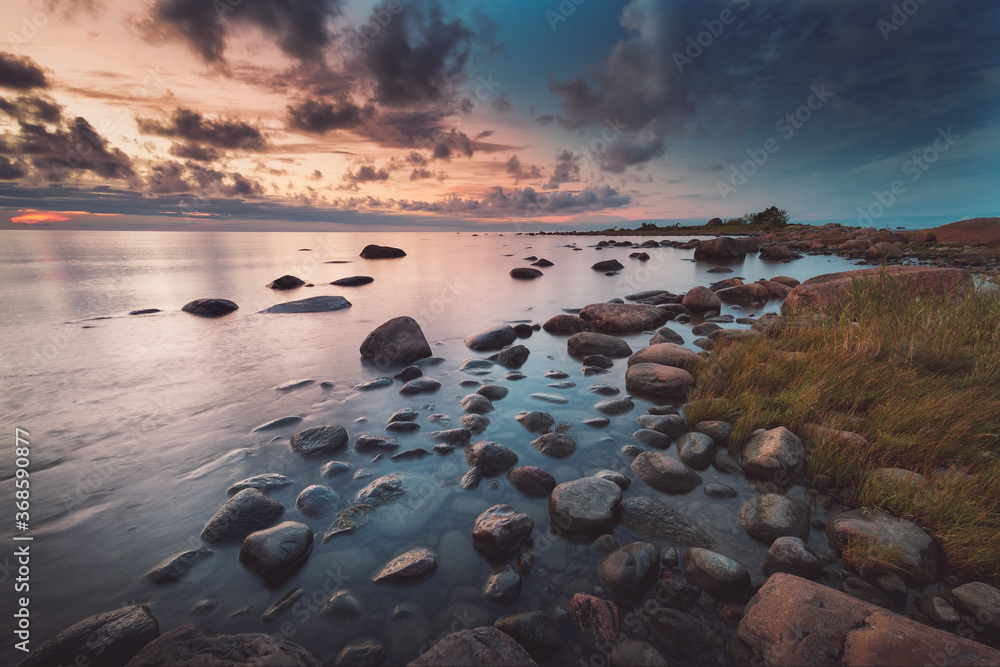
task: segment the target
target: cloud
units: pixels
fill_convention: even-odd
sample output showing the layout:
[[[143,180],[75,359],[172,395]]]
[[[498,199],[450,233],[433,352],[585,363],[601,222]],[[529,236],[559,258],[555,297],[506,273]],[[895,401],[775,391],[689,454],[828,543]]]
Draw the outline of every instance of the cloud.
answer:
[[[517,217],[533,217],[568,214],[622,207],[632,202],[631,197],[608,185],[602,185],[575,192],[540,193],[529,187],[505,191],[502,186],[494,186],[479,197],[462,197],[453,195],[434,202],[411,200],[390,200],[387,204],[401,212],[420,212],[464,216],[472,218]],[[364,206],[364,202],[352,199],[353,205]]]
[[[35,96],[27,97],[22,96],[12,100],[0,97],[0,111],[4,112],[18,120],[33,122],[39,122],[58,123],[61,118],[63,107],[50,99]]]
[[[439,134],[435,137],[432,149],[432,158],[449,161],[452,156],[464,156],[468,158],[472,157],[474,152],[471,139],[464,133],[453,128],[448,132]]]
[[[359,190],[358,184],[363,183],[385,181],[389,179],[390,175],[388,170],[384,168],[377,169],[372,165],[361,165],[353,170],[349,169],[345,172],[342,178],[342,184],[338,189],[353,190]]]
[[[370,106],[363,108],[359,107],[349,100],[343,99],[335,102],[319,101],[311,99],[295,105],[287,105],[287,124],[289,128],[309,133],[322,134],[331,130],[352,129],[357,127],[371,118],[374,112],[374,108]]]
[[[0,88],[4,88],[25,91],[37,88],[47,88],[49,84],[44,72],[32,59],[7,52],[0,52]]]
[[[225,50],[230,39],[236,33],[250,29],[256,29],[271,37],[285,54],[301,62],[315,63],[322,62],[324,51],[333,43],[334,37],[330,29],[330,22],[342,14],[342,0],[217,0],[210,2],[203,0],[156,0],[140,25],[149,36],[160,39],[174,39],[185,41],[205,62],[226,66]]]
[[[181,144],[173,143],[168,152],[172,155],[180,158],[206,162],[213,162],[218,160],[221,156],[219,152],[210,147],[193,144]]]
[[[409,178],[411,181],[427,179],[433,178],[434,174],[430,171],[425,168],[416,168],[411,171]]]
[[[541,178],[541,171],[537,165],[530,165],[526,167],[522,166],[518,155],[511,155],[505,166],[506,172],[514,177],[515,181]]]
[[[494,110],[499,113],[505,113],[513,110],[513,105],[509,102],[503,93],[492,100],[491,104]]]
[[[259,150],[266,146],[266,139],[258,128],[239,120],[206,119],[201,114],[186,108],[177,108],[169,120],[164,121],[140,117],[136,119],[140,130],[144,133],[173,138],[179,138],[191,142],[197,142],[224,149]]]
[[[25,175],[24,169],[18,164],[9,160],[7,157],[0,155],[0,180],[11,180],[20,178]]]
[[[544,187],[548,189],[555,189],[559,188],[561,183],[575,182],[580,180],[580,160],[579,156],[568,150],[557,152],[556,160],[552,176]]]
[[[187,193],[214,197],[261,198],[264,194],[263,186],[237,172],[224,172],[190,162],[183,164],[171,160],[154,164],[148,170],[146,187],[148,191],[157,195]]]
[[[61,119],[59,126],[50,131],[43,125],[22,121],[18,122],[20,135],[8,135],[5,139],[9,150],[31,164],[36,174],[49,181],[61,181],[78,172],[88,172],[107,179],[121,179],[135,181],[136,173],[130,157],[119,149],[111,146],[108,140],[100,134],[82,116],[71,120]]]

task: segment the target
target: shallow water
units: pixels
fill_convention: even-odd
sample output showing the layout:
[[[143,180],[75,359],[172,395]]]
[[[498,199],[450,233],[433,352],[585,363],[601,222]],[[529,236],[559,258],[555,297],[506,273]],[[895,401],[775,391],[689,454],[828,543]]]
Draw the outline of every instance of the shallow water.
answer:
[[[458,427],[458,399],[475,389],[460,388],[462,360],[479,357],[461,342],[467,334],[504,322],[542,322],[565,309],[654,288],[677,292],[732,276],[753,280],[781,274],[800,279],[853,267],[837,257],[809,257],[776,266],[749,257],[728,274],[707,273],[713,264],[691,262],[692,251],[657,247],[645,264],[628,258],[631,248],[593,249],[596,237],[542,237],[429,233],[382,234],[75,232],[31,231],[0,232],[3,318],[0,328],[4,396],[0,417],[9,445],[3,459],[0,498],[13,498],[13,430],[26,429],[31,443],[31,599],[33,648],[86,616],[134,602],[149,603],[163,632],[195,619],[220,632],[279,632],[329,664],[348,642],[371,636],[389,649],[387,664],[405,663],[444,633],[520,611],[566,609],[573,592],[599,593],[598,560],[586,541],[569,541],[550,534],[544,500],[525,498],[500,477],[500,490],[461,491],[457,481],[468,469],[461,452],[398,463],[350,451],[338,457],[379,475],[402,469],[426,474],[440,488],[441,508],[422,526],[398,533],[373,525],[323,544],[317,541],[305,566],[279,588],[270,588],[238,563],[238,544],[211,545],[214,555],[177,584],[155,586],[142,574],[176,552],[201,546],[200,529],[226,499],[229,484],[262,472],[280,472],[295,483],[268,494],[286,505],[285,520],[304,521],[320,534],[332,521],[305,519],[295,509],[296,494],[310,484],[328,484],[340,494],[343,508],[368,481],[320,477],[321,460],[306,460],[290,451],[287,440],[296,431],[319,424],[342,424],[352,436],[381,432],[389,414],[405,406],[421,409],[421,432],[395,434],[404,449],[433,445],[423,433],[445,427],[426,422],[429,413],[446,413]],[[508,385],[512,392],[494,405],[490,428],[475,440],[496,440],[517,452],[520,465],[539,465],[562,482],[608,468],[629,472],[630,460],[620,453],[650,403],[636,398],[636,408],[600,430],[581,425],[601,398],[586,390],[594,382],[624,387],[624,359],[604,375],[586,377],[566,352],[565,338],[538,332],[523,342],[531,350],[522,381],[505,381],[503,368],[476,379]],[[536,563],[512,606],[495,605],[481,595],[492,565],[472,548],[471,527],[479,512],[502,501],[534,516]],[[399,314],[415,316],[442,363],[426,370],[443,384],[434,394],[405,397],[393,386],[360,393],[353,386],[386,373],[361,362],[357,347],[371,329]],[[698,521],[759,580],[766,547],[748,538],[736,520],[737,508],[755,492],[745,480],[709,470],[701,477],[733,485],[740,497],[725,501],[707,499],[700,488],[684,496],[666,496],[636,480],[624,496],[655,495]],[[518,411],[535,409],[569,423],[580,450],[565,461],[546,459],[529,444],[533,437],[513,420]],[[373,585],[369,576],[388,559],[416,545],[436,548],[440,565],[434,576],[414,586]],[[344,295],[354,306],[346,311],[304,314],[259,314],[274,303],[321,295]],[[346,587],[360,600],[365,613],[354,622],[335,621],[316,613],[330,593]],[[233,299],[241,309],[221,319],[202,319],[179,311],[184,303],[203,296]],[[600,658],[570,623],[560,627],[564,648],[551,664]],[[270,624],[259,616],[285,592],[300,585],[306,592],[301,604]],[[506,274],[531,254],[556,263],[533,282],[511,280]],[[395,260],[365,261],[357,255],[368,242],[404,247],[409,256]],[[279,293],[264,286],[287,272],[317,285]],[[589,269],[591,263],[617,257],[627,268],[614,278]],[[279,430],[251,432],[266,420],[299,415],[303,422]],[[349,275],[372,275],[374,284],[340,288],[327,283]],[[557,390],[544,371],[564,370],[576,387]],[[563,395],[570,403],[555,406],[528,397],[535,391]],[[219,600],[215,609],[194,618],[191,607],[206,598]],[[286,392],[274,387],[300,378],[316,381]],[[5,642],[1,663],[23,659]],[[623,542],[640,538],[619,525],[613,532]],[[691,325],[667,323],[691,343]],[[635,351],[644,346],[649,335],[625,337]],[[829,547],[818,532],[809,542],[819,552]],[[130,317],[130,309],[159,308],[164,312]],[[4,521],[2,538],[11,545],[12,528]],[[809,500],[799,486],[790,495]]]

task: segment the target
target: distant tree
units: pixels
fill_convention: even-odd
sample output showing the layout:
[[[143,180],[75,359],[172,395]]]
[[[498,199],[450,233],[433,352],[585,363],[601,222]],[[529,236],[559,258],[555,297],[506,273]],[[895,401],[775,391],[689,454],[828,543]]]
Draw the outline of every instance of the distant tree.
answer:
[[[777,208],[776,206],[772,206],[756,214],[755,215],[755,223],[765,225],[774,228],[783,228],[787,226],[789,220],[789,216],[786,210]]]
[[[647,231],[656,230],[659,228],[656,224],[649,222],[645,222],[640,225],[639,231]]]

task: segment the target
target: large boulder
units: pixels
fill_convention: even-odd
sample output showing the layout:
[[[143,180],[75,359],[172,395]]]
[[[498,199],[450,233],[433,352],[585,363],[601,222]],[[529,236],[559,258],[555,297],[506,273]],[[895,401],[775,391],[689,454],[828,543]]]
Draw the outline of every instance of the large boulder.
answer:
[[[881,284],[883,280],[901,283],[914,299],[923,294],[950,295],[961,295],[971,288],[972,282],[971,273],[964,269],[923,266],[892,266],[834,273],[817,276],[804,281],[790,292],[781,307],[782,315],[800,315],[809,312],[828,314],[849,304],[854,280],[871,280]]]
[[[598,477],[589,477],[562,483],[556,486],[549,497],[548,512],[554,530],[565,533],[597,533],[610,530],[615,520],[615,511],[622,498],[621,488],[614,482]]]
[[[511,344],[517,339],[516,333],[510,325],[500,325],[485,329],[470,335],[464,339],[464,343],[471,349],[477,351],[498,351]]]
[[[148,605],[131,605],[110,612],[100,613],[82,620],[63,630],[54,637],[31,651],[26,659],[20,663],[20,667],[47,667],[57,665],[89,665],[95,667],[118,667],[127,662],[145,646],[159,636],[159,626]]]
[[[419,359],[433,355],[430,347],[419,325],[412,317],[400,316],[387,321],[368,334],[360,347],[361,358],[374,362],[379,368],[394,365],[407,365]]]
[[[766,261],[787,261],[801,258],[803,256],[791,250],[788,246],[782,245],[772,245],[760,250],[759,259]]]
[[[581,332],[573,335],[567,340],[567,348],[569,355],[577,357],[583,357],[600,354],[612,358],[621,358],[630,356],[633,352],[627,342],[618,337],[599,333],[587,332]]]
[[[1000,664],[1000,651],[914,621],[820,584],[788,574],[779,573],[771,576],[746,607],[729,646],[729,652],[737,664],[754,664],[780,666],[817,665],[879,665],[894,667],[934,664],[943,666]]]
[[[748,475],[760,478],[771,477],[780,484],[787,485],[795,481],[796,477],[804,472],[807,457],[800,438],[782,426],[764,432],[754,437],[743,446],[740,462]]]
[[[695,383],[693,376],[685,369],[653,363],[638,363],[630,366],[626,372],[626,389],[631,393],[655,399],[676,400],[686,398],[687,394]]]
[[[928,584],[937,579],[941,566],[941,555],[939,546],[925,531],[914,523],[883,511],[868,511],[860,508],[833,515],[826,524],[826,534],[835,550],[842,551],[846,546],[857,544],[862,550],[864,542],[879,545],[901,572],[904,579],[916,584]],[[879,563],[858,563],[862,567],[869,566],[876,571],[879,567]]]
[[[493,627],[478,627],[454,632],[444,637],[416,659],[409,663],[407,667],[495,667],[499,665],[514,667],[536,667],[536,663],[522,646],[511,636]]]
[[[284,639],[261,633],[252,633],[232,635],[221,635],[200,624],[187,624],[174,629],[148,644],[129,661],[126,667],[200,667],[206,665],[221,667],[320,667],[321,663],[306,649]]]
[[[369,244],[363,249],[359,256],[366,259],[377,259],[398,258],[406,256],[406,253],[402,250],[394,247]]]
[[[491,507],[478,516],[474,525],[472,537],[474,545],[489,556],[496,558],[500,558],[517,550],[530,536],[534,528],[534,521],[528,514],[515,512],[509,505],[499,504]]]
[[[603,557],[599,565],[599,575],[604,586],[611,596],[625,608],[635,607],[639,604],[659,577],[659,553],[656,547],[646,542],[634,542],[617,549]]]
[[[238,305],[230,300],[214,298],[205,298],[191,301],[183,306],[182,310],[197,316],[214,318],[226,315],[238,309]]]
[[[680,304],[692,312],[702,312],[712,310],[718,311],[721,307],[721,301],[715,292],[704,286],[696,286],[686,292]]]
[[[280,577],[300,564],[308,555],[313,543],[313,533],[310,527],[300,522],[286,521],[266,529],[252,533],[244,539],[240,549],[239,558],[246,568],[265,579],[271,579]]]
[[[938,243],[956,243],[964,245],[1000,244],[1000,217],[993,217],[989,218],[977,218],[950,223],[937,228],[934,232]]]
[[[678,367],[693,366],[703,363],[704,359],[688,348],[679,344],[666,342],[651,345],[631,355],[627,361],[629,367],[641,363],[650,363]]]
[[[695,248],[694,255],[694,260],[713,259],[724,259],[743,258],[746,252],[741,244],[735,239],[731,237],[718,237],[707,241],[703,241]]]
[[[644,497],[631,497],[622,501],[619,506],[619,512],[622,524],[634,532],[650,537],[669,540],[684,546],[694,546],[708,548],[715,546],[715,540],[696,523],[662,501]]]
[[[809,534],[811,518],[810,507],[803,502],[780,494],[768,493],[748,500],[739,508],[739,522],[750,535],[770,545],[780,537],[791,536],[806,540]]]
[[[352,304],[345,298],[341,296],[317,296],[299,300],[277,304],[259,312],[262,313],[297,313],[320,312],[331,312],[350,308]]]
[[[579,314],[580,318],[593,324],[597,331],[613,334],[624,334],[639,333],[646,330],[654,329],[667,321],[666,313],[658,307],[635,304],[596,303],[584,307]]]
[[[577,333],[593,331],[594,327],[591,323],[586,321],[575,315],[561,314],[549,318],[542,326],[543,330],[554,335],[572,335]]]
[[[245,488],[234,495],[209,519],[201,533],[201,538],[207,542],[217,542],[241,539],[253,532],[270,526],[282,515],[285,509],[282,504],[270,498],[256,488]]]

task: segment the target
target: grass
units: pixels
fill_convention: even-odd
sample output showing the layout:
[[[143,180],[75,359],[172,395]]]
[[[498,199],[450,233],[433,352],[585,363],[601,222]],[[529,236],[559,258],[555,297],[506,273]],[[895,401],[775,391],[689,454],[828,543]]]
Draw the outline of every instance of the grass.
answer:
[[[862,434],[868,443],[847,443],[832,437],[809,444],[809,476],[831,476],[848,499],[864,507],[885,509],[918,522],[941,543],[953,571],[1000,584],[1000,300],[973,290],[953,299],[927,294],[916,295],[885,275],[882,279],[856,283],[844,305],[824,318],[769,339],[744,341],[719,347],[697,373],[698,385],[692,394],[688,420],[727,419],[735,425],[731,441],[738,448],[754,429],[783,425],[796,432],[806,422]],[[893,482],[870,474],[872,470],[886,467],[903,468],[925,475],[918,485]]]

